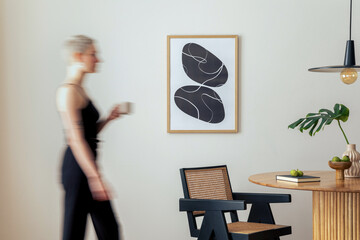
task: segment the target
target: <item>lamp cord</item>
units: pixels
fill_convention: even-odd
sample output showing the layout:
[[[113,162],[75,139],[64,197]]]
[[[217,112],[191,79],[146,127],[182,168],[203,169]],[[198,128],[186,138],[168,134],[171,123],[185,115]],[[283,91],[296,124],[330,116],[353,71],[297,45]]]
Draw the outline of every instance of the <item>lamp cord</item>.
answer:
[[[352,21],[352,0],[350,0],[350,27],[349,36],[349,40],[351,40],[351,35]]]

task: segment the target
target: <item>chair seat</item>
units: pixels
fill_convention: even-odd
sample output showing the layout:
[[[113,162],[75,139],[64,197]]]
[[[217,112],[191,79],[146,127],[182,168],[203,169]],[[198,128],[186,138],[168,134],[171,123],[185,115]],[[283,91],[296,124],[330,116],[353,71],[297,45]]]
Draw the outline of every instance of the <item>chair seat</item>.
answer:
[[[291,234],[291,227],[289,226],[284,225],[266,224],[262,223],[242,222],[233,222],[235,223],[231,223],[227,224],[229,232],[235,237],[235,236],[239,234],[242,235],[246,235],[249,237],[239,239],[255,239],[261,236],[265,236],[270,233],[271,234],[275,237],[283,236],[284,235]]]

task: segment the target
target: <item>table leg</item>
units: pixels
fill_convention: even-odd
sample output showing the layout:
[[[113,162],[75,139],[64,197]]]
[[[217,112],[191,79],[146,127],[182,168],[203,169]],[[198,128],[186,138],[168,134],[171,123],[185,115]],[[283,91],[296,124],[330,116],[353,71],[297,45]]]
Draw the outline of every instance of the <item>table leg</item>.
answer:
[[[313,191],[313,240],[360,240],[360,193],[329,192]]]

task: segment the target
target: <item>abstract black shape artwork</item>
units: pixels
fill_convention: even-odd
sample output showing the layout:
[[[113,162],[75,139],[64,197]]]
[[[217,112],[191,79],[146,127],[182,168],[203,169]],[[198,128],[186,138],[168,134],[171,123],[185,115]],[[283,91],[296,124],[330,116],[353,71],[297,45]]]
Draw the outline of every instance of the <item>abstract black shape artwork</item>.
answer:
[[[238,132],[238,36],[234,35],[168,35],[167,40],[167,80],[168,85],[167,92],[167,132],[172,133],[211,133],[217,133],[221,132],[234,133]]]
[[[228,74],[227,69],[223,62],[208,50],[196,43],[188,43],[184,45],[182,52],[182,62],[184,71],[189,78],[202,85],[188,86],[181,87],[177,90],[174,96],[175,103],[179,109],[190,116],[209,123],[216,124],[222,122],[225,117],[225,109],[220,97],[215,91],[205,86],[214,87],[220,87],[224,85],[228,78]]]
[[[183,47],[182,56],[182,61],[184,70],[188,77],[194,81],[198,82],[200,84],[212,87],[219,87],[226,83],[228,76],[228,72],[226,67],[221,60],[209,51],[203,47],[195,43],[188,43]]]
[[[174,97],[176,105],[185,113],[193,117],[206,122],[211,123],[218,123],[224,120],[225,114],[224,107],[220,97],[216,92],[211,89],[207,87],[199,86],[184,86],[176,91]]]

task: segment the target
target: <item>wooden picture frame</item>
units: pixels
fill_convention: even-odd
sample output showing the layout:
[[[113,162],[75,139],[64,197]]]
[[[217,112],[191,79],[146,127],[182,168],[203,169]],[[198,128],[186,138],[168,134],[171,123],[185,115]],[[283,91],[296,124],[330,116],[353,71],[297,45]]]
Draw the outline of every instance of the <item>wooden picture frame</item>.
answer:
[[[172,133],[238,133],[238,35],[169,35],[167,38],[167,132]]]

